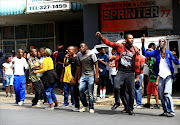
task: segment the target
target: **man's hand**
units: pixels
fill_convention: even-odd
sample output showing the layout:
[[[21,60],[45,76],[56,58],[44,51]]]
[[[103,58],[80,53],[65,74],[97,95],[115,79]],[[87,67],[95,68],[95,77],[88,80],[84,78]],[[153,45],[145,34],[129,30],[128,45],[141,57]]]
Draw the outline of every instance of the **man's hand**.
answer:
[[[66,53],[65,58],[69,58],[69,54],[67,54]]]
[[[116,56],[114,55],[110,56],[109,57],[109,61],[114,61],[112,60],[116,59]]]
[[[140,80],[138,76],[136,79],[137,83],[141,81]]]
[[[176,49],[176,48],[173,49],[175,50],[171,52],[174,57],[177,58],[176,51],[175,53]]]
[[[11,63],[14,64],[16,62],[14,61]]]
[[[141,36],[141,42],[144,43],[145,41],[145,35],[144,33],[142,38]]]
[[[37,72],[35,71],[33,71],[30,73],[37,74]]]
[[[158,86],[158,81],[156,81],[155,84],[155,86]]]
[[[103,38],[102,34],[98,31],[97,33],[96,31],[96,36],[97,36],[102,39]]]

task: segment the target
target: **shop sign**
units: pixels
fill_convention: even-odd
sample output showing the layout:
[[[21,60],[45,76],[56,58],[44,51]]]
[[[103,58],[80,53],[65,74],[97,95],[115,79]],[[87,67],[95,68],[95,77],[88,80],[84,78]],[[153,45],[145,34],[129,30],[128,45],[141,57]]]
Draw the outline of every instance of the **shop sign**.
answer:
[[[115,31],[119,31],[138,30],[144,30],[149,28],[156,29],[172,29],[173,27],[172,5],[172,0],[160,0],[156,1],[150,0],[141,0],[139,1],[128,1],[120,2],[108,3],[104,3],[100,5],[101,19],[101,30],[102,32]]]
[[[69,2],[62,2],[54,0],[50,1],[44,0],[27,0],[27,11],[25,12],[29,13],[44,12],[51,11],[64,10],[62,11],[69,10],[71,9],[71,3]]]
[[[102,33],[103,36],[108,40],[112,42],[116,42],[121,39],[124,39],[124,33],[125,32],[121,31],[119,32],[113,33],[115,32]]]

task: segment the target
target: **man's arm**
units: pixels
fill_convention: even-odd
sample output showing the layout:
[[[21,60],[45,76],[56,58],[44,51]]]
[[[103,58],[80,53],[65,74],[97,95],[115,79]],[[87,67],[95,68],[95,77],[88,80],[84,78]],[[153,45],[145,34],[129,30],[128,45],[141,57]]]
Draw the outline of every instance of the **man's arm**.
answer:
[[[170,57],[172,61],[173,59],[174,64],[177,65],[179,64],[179,61],[176,55],[176,54],[170,52]]]
[[[62,72],[60,78],[60,82],[63,82],[64,72],[65,70],[63,66]]]
[[[3,79],[5,82],[5,67],[3,65]]]
[[[102,64],[106,66],[107,65],[107,61],[105,60],[106,61],[102,61],[102,60],[98,58],[97,60],[102,63]]]
[[[119,43],[117,43],[111,42],[104,38],[100,32],[97,32],[96,35],[97,36],[103,41],[103,43],[113,48],[117,48],[117,44],[121,44]]]

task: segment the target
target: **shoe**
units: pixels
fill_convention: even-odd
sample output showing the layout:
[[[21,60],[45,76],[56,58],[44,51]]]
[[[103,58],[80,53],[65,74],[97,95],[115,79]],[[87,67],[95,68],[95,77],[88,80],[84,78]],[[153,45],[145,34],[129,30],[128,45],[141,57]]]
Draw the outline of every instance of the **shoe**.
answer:
[[[15,102],[15,104],[18,104],[18,102]]]
[[[143,108],[142,105],[137,105],[136,109],[137,108],[138,109],[142,109]]]
[[[37,105],[32,105],[33,108],[37,108],[42,107],[40,105],[36,104]]]
[[[38,105],[43,104],[43,101],[42,100],[38,100]]]
[[[55,104],[54,108],[60,107],[59,103],[58,105]]]
[[[75,108],[75,103],[74,105],[73,103],[71,107]]]
[[[167,113],[167,117],[174,117],[175,115],[175,113],[173,112],[169,112],[171,113]]]
[[[167,113],[165,112],[159,115],[160,116],[167,116]]]
[[[95,113],[94,109],[90,109],[89,113],[90,112],[91,113]]]
[[[10,95],[10,97],[13,97],[13,95]]]
[[[79,108],[76,108],[72,109],[72,111],[77,112],[79,112]]]
[[[44,109],[48,110],[54,110],[54,107],[51,107],[49,106]]]
[[[85,112],[86,111],[88,107],[83,107],[78,111],[81,112]]]
[[[125,110],[120,111],[123,113],[128,113],[128,111],[124,109]]]
[[[19,104],[17,105],[22,106],[24,102],[22,101],[21,101],[17,103]]]
[[[160,105],[154,104],[156,105],[152,108],[155,109],[160,109]]]
[[[134,105],[134,108],[138,107],[137,106],[137,105],[138,104]]]
[[[7,97],[8,97],[8,95],[4,96]]]
[[[35,94],[31,92],[30,95],[31,95]]]
[[[50,104],[47,102],[43,102],[44,105]]]
[[[130,110],[128,113],[130,114],[128,115],[135,115],[135,113],[134,112]]]
[[[111,110],[115,110],[118,106],[119,108],[119,105],[115,104],[114,104],[112,108],[111,109]]]
[[[94,102],[97,103],[98,102],[98,98],[96,98],[98,97],[94,98]]]
[[[60,107],[69,107],[69,105],[66,105],[64,104]]]
[[[114,94],[113,95],[108,98],[114,98],[115,97]]]
[[[150,108],[150,104],[148,103],[147,103],[143,105],[143,107],[148,108]]]

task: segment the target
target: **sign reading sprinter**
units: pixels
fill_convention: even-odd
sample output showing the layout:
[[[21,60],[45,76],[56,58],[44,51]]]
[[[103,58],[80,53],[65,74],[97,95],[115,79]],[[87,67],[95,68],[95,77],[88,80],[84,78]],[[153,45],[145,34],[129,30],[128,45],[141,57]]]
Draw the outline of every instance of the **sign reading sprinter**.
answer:
[[[37,1],[39,0],[35,1],[31,0],[27,0],[27,13],[43,12],[49,11],[62,10],[70,10],[71,8],[71,4],[70,2],[66,2],[52,1],[41,0]]]
[[[170,0],[157,0],[159,1],[151,0],[141,0],[139,1],[128,1],[120,2],[108,3],[104,3],[100,5],[101,19],[101,32],[119,31],[138,30],[144,30],[144,28],[161,29],[172,29],[173,27],[172,7],[172,1]]]

